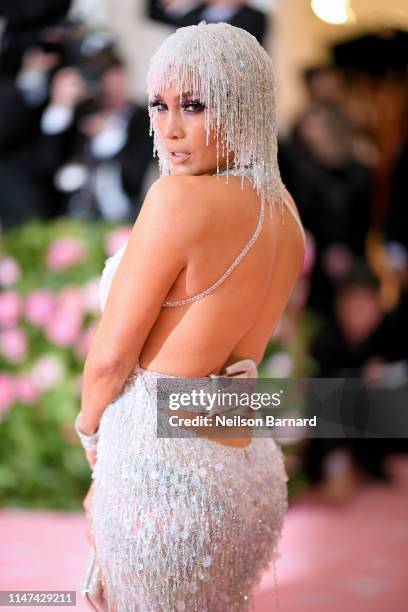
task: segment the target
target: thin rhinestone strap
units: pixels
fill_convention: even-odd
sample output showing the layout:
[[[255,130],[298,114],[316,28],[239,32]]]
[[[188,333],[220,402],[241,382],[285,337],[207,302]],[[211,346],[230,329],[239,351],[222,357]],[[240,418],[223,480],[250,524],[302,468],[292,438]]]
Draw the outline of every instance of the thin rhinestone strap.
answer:
[[[171,300],[163,302],[162,307],[173,307],[185,304],[191,303],[207,295],[219,286],[228,277],[254,244],[261,230],[263,222],[265,204],[261,200],[260,210],[260,214],[257,226],[255,231],[251,238],[242,250],[222,276],[208,288],[199,293],[188,298],[171,301]]]

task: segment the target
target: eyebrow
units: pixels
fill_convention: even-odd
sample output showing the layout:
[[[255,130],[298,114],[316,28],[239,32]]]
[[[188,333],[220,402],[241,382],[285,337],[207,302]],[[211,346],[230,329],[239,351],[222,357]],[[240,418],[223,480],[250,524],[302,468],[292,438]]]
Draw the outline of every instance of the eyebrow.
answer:
[[[195,95],[191,92],[183,92],[182,94],[182,98],[192,97]],[[164,101],[161,95],[160,94],[156,94],[154,97],[154,100],[157,101]],[[178,94],[172,99],[176,100],[180,98],[179,94]]]

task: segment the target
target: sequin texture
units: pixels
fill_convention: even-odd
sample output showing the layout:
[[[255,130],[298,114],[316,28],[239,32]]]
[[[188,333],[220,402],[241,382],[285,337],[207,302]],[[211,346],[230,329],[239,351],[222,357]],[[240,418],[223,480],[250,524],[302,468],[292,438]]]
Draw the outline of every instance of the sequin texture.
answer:
[[[279,555],[278,545],[287,508],[287,477],[282,452],[278,444],[270,437],[253,438],[249,446],[243,448],[228,446],[191,433],[179,438],[158,438],[156,434],[157,418],[155,390],[160,373],[144,369],[138,363],[122,392],[105,410],[100,420],[97,459],[94,469],[94,493],[91,512],[97,559],[103,579],[109,612],[245,612],[253,610],[252,591],[265,572]],[[100,284],[101,304],[105,303],[118,260],[115,256],[107,260]]]

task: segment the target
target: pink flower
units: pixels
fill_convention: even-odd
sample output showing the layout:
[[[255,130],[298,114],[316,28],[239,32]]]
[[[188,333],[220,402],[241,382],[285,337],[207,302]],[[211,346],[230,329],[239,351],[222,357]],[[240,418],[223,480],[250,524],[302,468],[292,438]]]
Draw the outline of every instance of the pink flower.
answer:
[[[39,289],[34,291],[26,297],[25,310],[26,318],[33,324],[42,326],[49,320],[55,307],[55,299],[52,293],[45,289]]]
[[[55,387],[62,382],[65,375],[65,368],[63,363],[60,358],[55,355],[49,354],[41,357],[36,363],[32,369],[31,374],[31,379],[36,387],[41,390],[46,390]]]
[[[24,404],[31,405],[37,403],[41,396],[39,389],[36,386],[30,374],[21,374],[16,377],[15,383],[16,391],[16,397],[20,402]]]
[[[74,351],[75,355],[78,360],[85,360],[90,348],[91,342],[97,325],[95,321],[88,326],[88,327],[82,334],[76,344]]]
[[[0,335],[0,349],[4,357],[12,363],[20,363],[25,359],[27,355],[28,343],[25,331],[19,327],[15,327],[3,331]]]
[[[83,295],[82,291],[79,287],[72,285],[63,288],[60,293],[58,297],[58,310],[63,311],[69,313],[73,313],[77,315],[82,315],[83,307]]]
[[[15,399],[15,385],[14,378],[12,375],[4,373],[0,373],[0,416],[6,412],[12,405]]]
[[[48,340],[59,346],[70,346],[78,339],[81,329],[81,317],[76,313],[61,309],[57,309],[51,318],[44,327],[45,334]]]
[[[55,240],[49,247],[46,254],[46,262],[51,271],[57,272],[65,270],[66,268],[80,263],[84,260],[86,253],[85,246],[81,240],[71,237],[63,237]]]
[[[121,226],[113,230],[109,233],[105,241],[105,247],[108,257],[114,255],[128,240],[130,236],[131,232],[131,226]]]
[[[100,277],[95,277],[86,283],[83,288],[83,303],[84,311],[94,314],[99,314],[100,310],[99,298],[100,286]]]
[[[0,261],[0,285],[7,286],[13,285],[21,276],[21,271],[19,266],[17,262],[14,258],[10,256],[5,256]]]
[[[5,327],[12,327],[17,324],[22,313],[23,303],[21,297],[15,292],[11,290],[0,292],[0,326]]]
[[[293,369],[293,361],[290,355],[282,351],[274,354],[268,358],[265,364],[268,374],[275,378],[284,378],[292,375]]]

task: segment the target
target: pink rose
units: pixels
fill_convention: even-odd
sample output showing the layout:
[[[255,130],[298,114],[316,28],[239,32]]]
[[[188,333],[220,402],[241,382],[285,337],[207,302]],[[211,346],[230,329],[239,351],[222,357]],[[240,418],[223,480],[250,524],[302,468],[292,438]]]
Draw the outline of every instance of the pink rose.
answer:
[[[58,298],[58,311],[70,312],[74,313],[78,315],[82,314],[83,308],[83,294],[81,288],[71,285],[63,288],[60,292]]]
[[[46,262],[50,270],[57,272],[63,271],[68,267],[79,264],[84,260],[86,253],[85,246],[81,240],[71,237],[63,237],[55,240],[49,247],[46,254]]]
[[[41,390],[46,390],[58,386],[64,378],[65,374],[65,368],[61,359],[55,355],[47,354],[38,359],[31,371],[31,379],[36,387]]]
[[[61,346],[71,346],[78,341],[82,328],[83,310],[83,294],[81,288],[73,285],[63,288],[58,297],[58,306],[46,327],[46,336],[53,342]]]
[[[44,329],[47,339],[59,346],[71,346],[78,339],[81,329],[81,318],[78,313],[66,311],[68,310],[57,309],[51,318],[44,327]]]
[[[36,386],[32,378],[29,374],[21,374],[16,377],[15,383],[16,391],[16,398],[23,404],[32,405],[37,403],[41,396],[39,389]]]
[[[100,310],[99,300],[100,284],[100,277],[95,277],[87,282],[83,287],[83,305],[84,311],[94,314],[99,314]]]
[[[271,376],[275,378],[284,378],[292,375],[294,366],[293,361],[291,357],[288,353],[282,351],[274,354],[268,358],[265,365],[268,373]]]
[[[130,236],[131,232],[131,227],[127,226],[121,226],[110,232],[107,236],[105,243],[105,247],[108,257],[114,255],[128,240]]]
[[[27,355],[28,343],[25,331],[19,327],[16,327],[5,330],[0,333],[0,349],[4,357],[9,361],[13,363],[20,363],[25,359]]]
[[[23,302],[20,296],[15,292],[11,290],[6,290],[1,292],[0,293],[0,327],[12,327],[17,324],[21,315],[23,306]]]
[[[32,324],[42,326],[49,320],[55,307],[55,298],[51,292],[45,289],[39,289],[34,291],[26,297],[25,310],[25,316]]]
[[[15,385],[14,378],[12,375],[4,373],[0,373],[0,416],[6,412],[12,405],[15,400]]]
[[[21,276],[21,271],[19,266],[17,262],[14,258],[10,256],[5,256],[0,261],[0,285],[7,286],[13,285]]]

